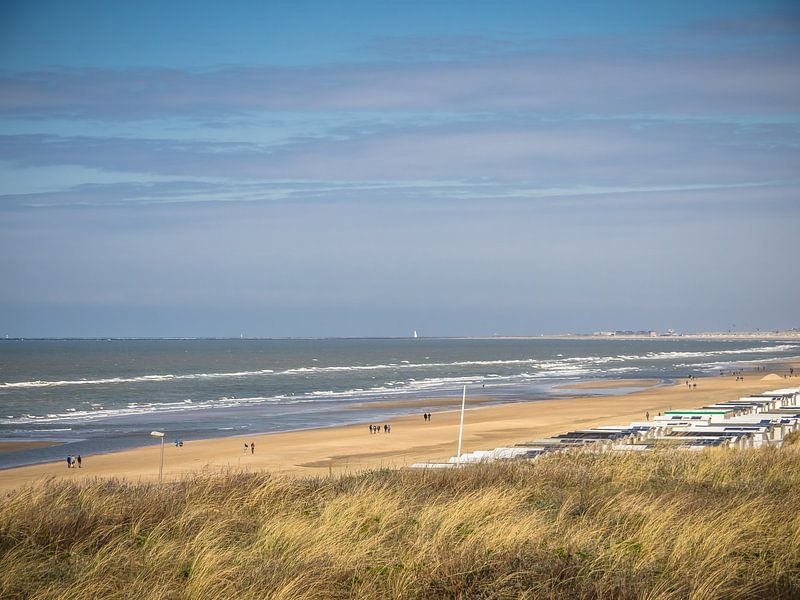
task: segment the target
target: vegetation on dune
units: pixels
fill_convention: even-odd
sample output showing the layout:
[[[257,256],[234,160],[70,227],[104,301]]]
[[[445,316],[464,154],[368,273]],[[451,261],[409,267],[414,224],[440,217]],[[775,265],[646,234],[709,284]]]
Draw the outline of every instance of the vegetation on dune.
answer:
[[[800,430],[796,430],[791,432],[784,437],[783,444],[785,446],[787,446],[800,443]]]
[[[48,483],[22,489],[3,498],[0,513],[0,597],[7,598],[507,598],[511,597],[550,598],[789,598],[800,594],[800,448],[716,451],[697,453],[664,450],[649,454],[567,454],[547,456],[530,463],[504,463],[446,471],[377,471],[342,477],[296,479],[241,473],[193,478],[163,486],[106,481]]]

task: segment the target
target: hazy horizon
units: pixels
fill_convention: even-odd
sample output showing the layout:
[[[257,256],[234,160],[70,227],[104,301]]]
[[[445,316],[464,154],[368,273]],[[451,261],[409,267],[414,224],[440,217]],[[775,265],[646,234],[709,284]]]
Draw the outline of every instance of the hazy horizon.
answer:
[[[711,330],[695,331],[683,331],[677,330],[671,333],[652,330],[602,330],[583,332],[571,332],[531,334],[447,335],[420,335],[415,331],[408,335],[382,335],[350,336],[346,335],[330,336],[249,336],[244,334],[223,336],[104,336],[8,336],[0,337],[0,341],[27,340],[74,340],[101,341],[105,339],[114,340],[262,340],[333,340],[384,339],[391,340],[414,339],[442,340],[451,339],[457,340],[478,339],[527,339],[556,338],[560,339],[592,337],[607,340],[619,339],[624,341],[627,337],[639,337],[650,340],[662,339],[666,340],[705,335],[721,336],[729,334],[733,338],[743,335],[750,336],[784,334],[800,334],[800,328],[792,327],[784,329],[768,329],[715,331]],[[658,333],[656,337],[644,335],[654,331]]]
[[[425,3],[323,2],[217,4],[212,2],[66,3],[5,1],[0,9],[0,336],[23,337],[406,337],[416,330],[426,337],[530,336],[610,330],[765,331],[798,327],[800,194],[800,11],[794,2],[742,0],[645,6],[632,1],[558,3]]]

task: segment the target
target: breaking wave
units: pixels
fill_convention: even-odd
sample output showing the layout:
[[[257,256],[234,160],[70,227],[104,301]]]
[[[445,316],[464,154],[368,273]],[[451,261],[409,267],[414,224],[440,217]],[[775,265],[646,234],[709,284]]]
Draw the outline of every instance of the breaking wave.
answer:
[[[587,366],[639,360],[664,360],[694,358],[711,358],[717,356],[776,353],[798,348],[797,344],[782,344],[770,346],[762,346],[735,350],[652,352],[641,355],[589,356],[549,359],[542,360],[536,358],[413,363],[404,361],[386,364],[358,365],[305,366],[282,370],[264,369],[230,372],[139,375],[141,376],[46,381],[42,380],[0,383],[0,389],[17,388],[36,388],[91,385],[115,385],[207,379],[244,378],[250,377],[307,375],[371,371],[404,370],[441,368],[530,366],[554,374],[558,371],[569,372],[574,364],[576,370]]]

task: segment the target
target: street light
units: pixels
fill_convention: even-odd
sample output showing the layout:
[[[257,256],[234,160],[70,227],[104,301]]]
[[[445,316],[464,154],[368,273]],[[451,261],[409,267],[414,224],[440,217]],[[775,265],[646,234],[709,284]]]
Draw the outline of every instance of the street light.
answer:
[[[162,483],[163,473],[164,447],[164,442],[165,432],[153,431],[150,434],[151,436],[161,438],[160,468],[159,469],[159,483]]]

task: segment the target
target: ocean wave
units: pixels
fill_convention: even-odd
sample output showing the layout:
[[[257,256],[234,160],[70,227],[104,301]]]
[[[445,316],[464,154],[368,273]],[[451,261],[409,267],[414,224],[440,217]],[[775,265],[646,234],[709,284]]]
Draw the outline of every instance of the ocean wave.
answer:
[[[384,364],[358,365],[306,366],[282,370],[264,369],[242,371],[180,374],[161,374],[91,379],[57,380],[52,381],[40,380],[0,383],[0,389],[57,387],[66,386],[131,384],[190,380],[237,378],[268,376],[272,377],[372,371],[400,371],[450,368],[457,369],[468,367],[495,367],[529,366],[551,376],[579,371],[586,368],[620,362],[705,358],[712,358],[716,356],[739,356],[747,354],[764,354],[782,352],[800,347],[795,344],[780,344],[771,346],[761,346],[731,350],[652,352],[640,355],[594,356],[561,357],[553,359],[539,359],[533,358],[414,363],[404,361]]]
[[[265,404],[289,405],[327,401],[356,402],[391,398],[418,397],[424,394],[440,396],[450,393],[456,393],[465,385],[474,389],[484,386],[491,388],[528,383],[537,383],[566,377],[575,378],[600,375],[608,370],[597,366],[565,364],[559,369],[551,368],[547,370],[503,375],[497,373],[456,376],[430,377],[421,379],[395,380],[367,388],[359,387],[337,390],[313,390],[306,393],[240,397],[227,396],[201,401],[187,399],[169,402],[129,402],[122,406],[111,408],[77,409],[70,407],[59,413],[48,413],[43,415],[27,414],[0,420],[0,424],[5,425],[29,423],[47,424],[56,423],[80,423],[127,416],[160,413],[191,412],[210,409],[222,409]],[[612,369],[615,373],[634,372],[639,368],[631,366]]]
[[[721,369],[725,370],[735,367],[752,364],[763,364],[766,360],[762,358],[761,359],[739,360],[716,361],[695,363],[680,363],[673,365],[677,368],[691,368],[698,369],[710,372],[717,371]],[[800,360],[800,355],[792,355],[790,356],[781,356],[780,361],[796,361]]]
[[[31,388],[88,385],[108,385],[130,383],[142,383],[185,380],[244,377],[249,376],[269,374],[275,371],[268,369],[263,370],[215,373],[173,374],[143,375],[139,376],[90,379],[44,381],[40,380],[0,383],[0,389],[9,388]]]
[[[412,363],[404,361],[385,364],[299,367],[277,371],[270,369],[230,372],[182,374],[163,374],[91,379],[61,380],[48,381],[40,380],[0,383],[0,388],[31,388],[88,385],[108,385],[132,383],[144,383],[204,379],[248,377],[266,375],[285,376],[327,373],[438,368],[480,367],[489,366],[538,366],[545,370],[557,367],[565,362],[584,362],[594,364],[601,364],[625,359],[614,357],[589,356],[587,357],[574,357],[557,360],[518,359],[481,360],[426,363]]]
[[[79,423],[88,422],[111,418],[158,413],[170,413],[195,411],[213,408],[222,408],[239,406],[243,404],[250,404],[272,402],[278,402],[286,396],[235,398],[223,397],[202,402],[190,403],[185,401],[141,403],[133,402],[128,403],[124,406],[91,410],[73,410],[65,409],[65,412],[55,413],[48,413],[44,415],[25,414],[18,417],[0,419],[0,424],[7,425],[26,423]]]
[[[476,366],[509,365],[533,365],[539,362],[535,359],[514,359],[510,360],[460,361],[445,363],[412,363],[406,362],[370,365],[355,365],[312,367],[300,367],[277,371],[270,369],[264,369],[245,371],[212,373],[176,374],[164,374],[92,379],[62,380],[48,381],[40,380],[0,383],[0,389],[7,388],[31,388],[88,385],[108,385],[132,383],[144,383],[201,379],[230,378],[236,378],[266,375],[299,375],[323,373],[373,371],[403,369],[413,369]]]
[[[652,352],[642,355],[620,355],[618,358],[625,360],[660,360],[684,358],[708,358],[716,356],[721,356],[768,353],[781,352],[798,348],[800,347],[795,344],[780,344],[773,346],[763,346],[731,350],[693,351]]]

